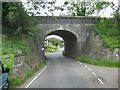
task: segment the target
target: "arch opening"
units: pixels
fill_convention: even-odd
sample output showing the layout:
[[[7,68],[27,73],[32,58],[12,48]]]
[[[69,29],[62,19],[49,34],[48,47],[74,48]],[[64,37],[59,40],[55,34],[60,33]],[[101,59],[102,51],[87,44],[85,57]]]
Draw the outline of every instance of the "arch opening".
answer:
[[[61,37],[64,41],[64,55],[68,57],[72,57],[73,58],[77,56],[77,38],[72,32],[64,30],[56,30],[58,31],[54,31],[50,33],[47,35],[46,36],[46,37],[52,35],[56,35]]]
[[[46,37],[44,41],[44,48],[45,50],[43,51],[48,52],[54,52],[58,50],[58,49],[62,49],[60,50],[64,51],[64,41],[60,36],[56,35],[50,35]]]

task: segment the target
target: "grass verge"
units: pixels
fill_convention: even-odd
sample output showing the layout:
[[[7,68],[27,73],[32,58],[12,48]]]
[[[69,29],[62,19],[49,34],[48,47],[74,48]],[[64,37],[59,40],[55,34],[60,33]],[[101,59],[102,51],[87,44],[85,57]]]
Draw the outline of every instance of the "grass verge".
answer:
[[[82,62],[88,63],[94,65],[102,66],[107,67],[120,67],[120,62],[118,61],[114,61],[110,59],[104,58],[103,59],[97,58],[93,58],[85,56],[80,56],[76,57],[76,60]]]
[[[40,62],[34,69],[30,69],[25,72],[24,73],[21,77],[19,77],[12,75],[14,76],[9,76],[10,86],[10,88],[16,88],[22,84],[28,79],[32,76],[33,76],[35,72],[39,70],[41,66],[42,67],[45,63],[46,65],[46,62]]]

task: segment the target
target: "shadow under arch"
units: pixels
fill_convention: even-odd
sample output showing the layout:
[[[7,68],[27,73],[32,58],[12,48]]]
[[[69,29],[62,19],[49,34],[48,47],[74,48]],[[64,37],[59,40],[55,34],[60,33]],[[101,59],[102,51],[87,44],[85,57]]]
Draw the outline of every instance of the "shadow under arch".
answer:
[[[66,30],[58,30],[56,31],[50,32],[50,33],[46,35],[46,37],[50,35],[56,35],[61,37],[62,38],[63,38],[64,42],[65,50],[64,48],[65,52],[65,56],[74,58],[75,57],[77,56],[77,37],[75,36],[76,35],[71,32]]]

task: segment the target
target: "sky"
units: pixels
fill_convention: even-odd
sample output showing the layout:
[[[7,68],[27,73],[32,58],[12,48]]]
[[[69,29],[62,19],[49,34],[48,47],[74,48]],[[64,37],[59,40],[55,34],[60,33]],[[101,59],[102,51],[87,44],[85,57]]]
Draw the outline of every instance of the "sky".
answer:
[[[110,13],[112,13],[113,12],[112,9],[109,6],[106,10],[104,10],[99,13],[100,16],[102,16],[102,17],[111,17]],[[68,0],[56,0],[56,3],[55,3],[56,6],[60,6],[64,4],[64,1],[68,1]],[[117,6],[118,5],[118,2],[119,0],[104,0],[108,2],[114,2],[114,3]],[[54,14],[55,16],[59,16],[61,12],[60,10],[59,11],[56,10],[56,11],[54,11]],[[48,14],[51,15],[50,13],[45,10],[40,10],[40,12],[42,12],[42,11],[44,12],[44,11],[46,11]],[[26,5],[24,4],[25,8],[27,9],[29,7],[29,5]],[[45,13],[41,13],[41,15],[40,16],[46,16],[46,14]],[[22,2],[25,2],[26,4],[27,0],[21,0]],[[46,0],[46,1],[52,1],[52,0]],[[93,16],[96,16],[96,14],[93,14]],[[90,1],[90,0],[86,0],[86,1]],[[33,10],[32,12],[34,12]],[[83,1],[83,0],[80,0]],[[36,0],[35,0],[36,1]],[[101,1],[101,0],[100,0]],[[31,6],[31,5],[30,6]],[[39,16],[39,15],[38,16]]]
[[[111,8],[109,7],[105,10],[103,10],[98,14],[102,17],[111,17],[110,13],[111,14],[113,12]],[[56,6],[61,6],[64,2],[65,1],[67,0],[56,0]],[[118,5],[118,3],[120,0],[104,0],[107,2],[113,2],[117,7]],[[60,37],[55,35],[51,35],[46,37],[47,38],[54,38],[52,37],[62,40],[64,40]],[[62,11],[55,11],[54,14],[55,16],[59,16],[61,12]],[[25,3],[28,1],[26,0],[20,0]],[[45,16],[47,15],[43,13],[42,15],[41,13],[41,16]],[[24,5],[27,10],[28,6],[24,4]],[[49,1],[53,1],[51,0],[46,0]],[[93,16],[96,16],[94,13]]]
[[[55,35],[51,35],[46,37],[47,38],[56,38],[62,41],[64,40],[59,36]]]

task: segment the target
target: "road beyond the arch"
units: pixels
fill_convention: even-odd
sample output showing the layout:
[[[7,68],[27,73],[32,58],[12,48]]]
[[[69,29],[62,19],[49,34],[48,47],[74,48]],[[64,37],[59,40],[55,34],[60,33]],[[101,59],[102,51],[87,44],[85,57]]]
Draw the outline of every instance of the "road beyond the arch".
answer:
[[[31,78],[30,79],[26,81],[27,82],[20,87],[21,88],[55,88],[118,88],[118,72],[116,68],[108,68],[96,66],[91,65],[83,63],[76,62],[74,59],[68,58],[64,56],[62,56],[62,49],[61,49],[54,53],[47,53],[46,56],[48,60],[47,68],[42,69]],[[43,72],[39,72],[42,70],[43,70]]]

